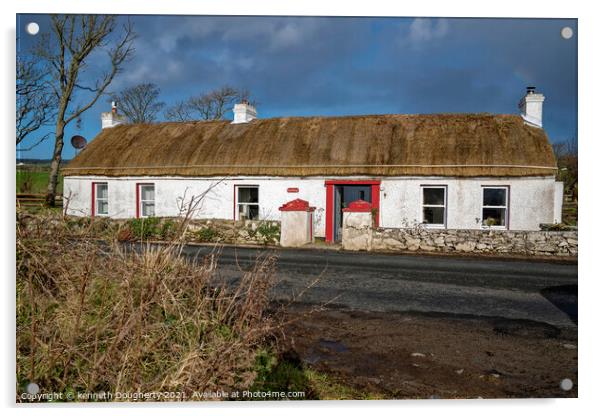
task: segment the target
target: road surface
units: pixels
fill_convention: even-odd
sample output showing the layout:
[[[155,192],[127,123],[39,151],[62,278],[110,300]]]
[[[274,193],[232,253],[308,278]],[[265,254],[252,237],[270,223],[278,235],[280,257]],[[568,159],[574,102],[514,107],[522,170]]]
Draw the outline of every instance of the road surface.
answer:
[[[318,282],[297,300],[310,305],[327,303],[351,309],[376,312],[403,312],[438,313],[457,316],[490,317],[525,320],[547,323],[559,328],[577,328],[577,264],[568,264],[455,257],[445,257],[395,254],[382,254],[309,249],[268,249],[221,247],[218,272],[229,279],[236,279],[253,265],[258,255],[265,255],[266,251],[277,255],[277,284],[273,296],[276,301],[286,301],[302,291],[318,278]],[[211,253],[215,248],[211,246],[185,246],[183,255],[193,258]]]

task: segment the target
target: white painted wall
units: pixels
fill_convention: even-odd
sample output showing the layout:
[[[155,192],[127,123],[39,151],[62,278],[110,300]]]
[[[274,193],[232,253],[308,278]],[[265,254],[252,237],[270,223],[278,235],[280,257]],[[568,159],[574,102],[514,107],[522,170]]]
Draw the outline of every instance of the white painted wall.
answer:
[[[562,223],[562,210],[564,199],[564,183],[561,181],[556,181],[555,184],[554,207],[554,223]]]
[[[115,218],[134,218],[136,214],[136,183],[155,183],[155,216],[178,216],[183,199],[189,204],[192,197],[198,197],[205,194],[195,214],[196,218],[211,218],[234,219],[234,185],[259,185],[260,217],[264,219],[279,220],[281,212],[277,209],[285,203],[297,198],[308,200],[316,209],[314,213],[316,236],[323,237],[325,226],[324,214],[325,210],[326,190],[323,178],[283,178],[271,179],[263,177],[259,178],[193,178],[171,177],[81,177],[71,176],[64,179],[64,196],[68,198],[68,215],[89,216],[91,209],[91,191],[93,182],[108,182],[109,216]],[[299,193],[288,193],[286,188],[299,188]]]
[[[509,229],[518,230],[539,230],[539,223],[552,223],[554,219],[554,206],[555,184],[554,177],[502,178],[470,178],[466,179],[413,177],[411,178],[390,178],[384,179],[381,185],[381,210],[380,223],[382,227],[390,227],[411,226],[422,222],[422,204],[421,185],[447,185],[447,228],[454,229],[476,229],[481,228],[482,207],[482,186],[509,186]]]
[[[178,216],[183,199],[189,204],[191,197],[206,194],[196,214],[197,218],[215,218],[232,219],[234,215],[234,185],[259,185],[260,215],[262,219],[280,220],[279,206],[295,198],[307,199],[311,206],[315,206],[315,235],[323,238],[325,234],[325,219],[326,195],[325,178],[312,177],[306,178],[280,177],[276,178],[254,177],[221,178],[147,177],[114,177],[69,176],[64,179],[64,196],[69,199],[67,211],[69,215],[90,216],[92,182],[108,182],[109,216],[116,218],[132,218],[136,216],[136,183],[155,183],[156,216]],[[421,185],[447,185],[447,227],[459,229],[480,229],[482,185],[502,185],[510,187],[509,228],[517,230],[539,230],[539,223],[553,223],[555,218],[555,196],[557,191],[554,177],[501,178],[388,177],[382,180],[380,222],[382,227],[400,227],[409,226],[422,221]],[[299,188],[299,193],[287,193],[287,188]],[[344,179],[370,179],[360,177]]]

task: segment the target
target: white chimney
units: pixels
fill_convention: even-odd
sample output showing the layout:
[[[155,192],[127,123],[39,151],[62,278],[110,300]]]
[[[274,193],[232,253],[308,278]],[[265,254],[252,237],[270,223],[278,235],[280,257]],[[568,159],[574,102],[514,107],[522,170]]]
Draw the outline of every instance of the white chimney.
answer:
[[[545,99],[544,95],[535,91],[535,87],[527,87],[527,93],[521,100],[518,106],[520,110],[522,118],[529,124],[537,127],[542,128],[543,124],[543,103]]]
[[[234,119],[231,124],[247,123],[257,118],[257,113],[255,107],[251,105],[248,102],[244,101],[239,104],[235,104],[233,109],[234,115]]]
[[[101,117],[102,129],[114,127],[121,124],[125,124],[127,120],[124,116],[117,114],[117,106],[114,100],[111,104],[112,107],[111,112],[105,112],[101,113]]]

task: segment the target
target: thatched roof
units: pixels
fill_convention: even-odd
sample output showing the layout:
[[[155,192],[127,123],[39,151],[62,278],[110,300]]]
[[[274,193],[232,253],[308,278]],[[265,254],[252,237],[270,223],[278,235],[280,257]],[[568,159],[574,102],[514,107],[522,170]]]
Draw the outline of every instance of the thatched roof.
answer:
[[[438,114],[434,115],[393,115],[326,117],[301,117],[258,119],[246,124],[232,124],[228,121],[186,122],[171,122],[152,124],[123,125],[103,130],[63,171],[65,175],[136,176],[140,175],[209,176],[257,175],[274,176],[342,176],[357,175],[380,176],[413,175],[471,176],[538,176],[555,174],[556,164],[551,146],[543,129],[527,126],[520,116],[480,114]]]

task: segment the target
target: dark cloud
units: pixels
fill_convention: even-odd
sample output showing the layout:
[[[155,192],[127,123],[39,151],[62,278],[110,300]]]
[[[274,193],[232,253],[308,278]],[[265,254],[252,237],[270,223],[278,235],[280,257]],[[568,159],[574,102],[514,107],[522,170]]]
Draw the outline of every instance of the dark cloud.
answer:
[[[112,86],[116,90],[142,82],[154,82],[162,88],[163,99],[169,103],[226,84],[249,89],[260,104],[258,109],[260,117],[286,116],[291,115],[462,112],[513,113],[525,87],[532,83],[545,93],[544,125],[552,139],[565,139],[576,134],[577,76],[577,56],[576,37],[567,41],[560,36],[561,27],[571,26],[577,34],[576,20],[540,19],[470,19],[259,17],[150,16],[132,16],[138,34],[135,56]],[[86,114],[82,121],[84,133],[91,138],[99,131],[98,114],[107,104],[99,103]]]

